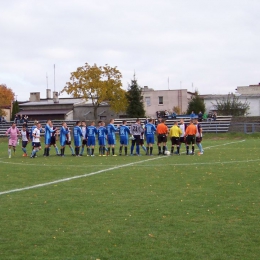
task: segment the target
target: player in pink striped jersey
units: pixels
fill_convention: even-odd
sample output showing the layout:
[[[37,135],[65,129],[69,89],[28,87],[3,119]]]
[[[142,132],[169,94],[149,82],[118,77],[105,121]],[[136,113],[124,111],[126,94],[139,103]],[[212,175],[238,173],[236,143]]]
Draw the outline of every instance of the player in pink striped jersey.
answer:
[[[13,150],[15,154],[17,142],[18,141],[18,137],[20,134],[20,132],[16,126],[16,125],[14,122],[11,127],[6,131],[6,135],[9,136],[8,149],[8,155],[10,159],[11,157],[11,149],[13,146]]]

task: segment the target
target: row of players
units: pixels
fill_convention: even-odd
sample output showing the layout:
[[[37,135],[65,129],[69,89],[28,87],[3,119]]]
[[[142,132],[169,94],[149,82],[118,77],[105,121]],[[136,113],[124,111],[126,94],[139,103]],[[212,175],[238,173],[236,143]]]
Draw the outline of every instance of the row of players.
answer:
[[[104,122],[100,120],[98,128],[93,121],[88,127],[85,122],[78,121],[71,132],[65,121],[60,128],[54,127],[51,120],[47,120],[44,130],[37,120],[29,132],[24,124],[20,132],[14,122],[5,134],[9,136],[8,154],[11,159],[11,147],[15,153],[18,137],[20,135],[22,139],[22,144],[23,156],[27,156],[27,152],[26,148],[29,141],[32,141],[32,148],[31,158],[35,158],[38,151],[41,150],[41,132],[44,132],[44,156],[49,156],[50,147],[54,145],[57,155],[64,156],[66,144],[70,148],[72,155],[83,156],[85,145],[87,148],[87,156],[94,156],[94,151],[96,144],[96,136],[99,147],[99,156],[111,155],[116,157],[115,150],[116,138],[115,133],[119,131],[120,144],[119,155],[127,154],[129,138],[131,141],[131,146],[130,155],[132,155],[136,146],[136,155],[140,155],[140,145],[147,155],[153,155],[153,146],[155,142],[155,134],[157,135],[158,155],[165,155],[167,150],[167,137],[169,136],[171,140],[171,154],[174,154],[174,147],[176,146],[176,154],[180,154],[180,149],[181,143],[186,143],[186,154],[194,154],[194,147],[195,142],[199,148],[200,154],[204,154],[201,143],[202,137],[202,130],[201,126],[196,119],[192,120],[189,125],[184,124],[183,118],[179,123],[176,121],[170,129],[166,126],[164,118],[160,120],[156,128],[153,119],[149,119],[147,124],[142,125],[139,119],[129,128],[126,121],[123,121],[121,126],[114,126],[114,119],[111,119],[109,124],[106,127]],[[60,153],[56,144],[56,140],[59,134],[60,147]],[[75,151],[71,144],[71,136],[73,133]],[[192,149],[189,153],[189,145],[192,145]],[[144,145],[144,139],[146,140],[147,146]]]

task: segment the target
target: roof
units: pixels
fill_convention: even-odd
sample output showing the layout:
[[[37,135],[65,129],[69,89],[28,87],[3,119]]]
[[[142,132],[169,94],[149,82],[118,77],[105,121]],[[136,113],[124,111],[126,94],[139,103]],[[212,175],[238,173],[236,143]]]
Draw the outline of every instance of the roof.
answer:
[[[39,101],[35,101],[33,102],[29,101],[25,103],[21,104],[19,104],[20,107],[31,106],[51,105],[70,104],[77,104],[85,102],[84,99],[80,98],[59,98],[59,102],[58,103],[54,103],[53,99],[42,99]]]
[[[16,114],[29,115],[63,115],[67,114],[73,110],[70,109],[43,109],[39,110],[23,110]]]

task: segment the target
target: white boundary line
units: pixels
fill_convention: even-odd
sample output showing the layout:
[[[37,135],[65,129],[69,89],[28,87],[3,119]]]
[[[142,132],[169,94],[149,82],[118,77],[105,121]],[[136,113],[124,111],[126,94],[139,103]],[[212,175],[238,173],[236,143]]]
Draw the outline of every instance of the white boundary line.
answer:
[[[160,156],[162,157],[157,157],[139,161],[121,165],[119,165],[106,169],[101,170],[94,172],[86,174],[80,175],[75,176],[61,179],[53,181],[35,185],[25,187],[11,190],[0,192],[0,196],[3,195],[21,191],[33,189],[51,185],[76,179],[82,178],[110,171],[115,170],[126,167],[135,165],[141,163],[156,160],[164,158],[170,158],[167,156]],[[227,145],[237,143],[243,142],[246,140],[241,140],[241,141],[225,143],[225,144],[218,145],[214,146],[206,147],[203,149],[207,149],[219,146]]]
[[[152,158],[140,161],[130,163],[122,165],[115,166],[110,168],[101,170],[94,172],[82,175],[79,175],[71,177],[65,178],[50,182],[39,184],[22,188],[15,189],[7,191],[0,192],[0,196],[6,194],[8,194],[21,191],[33,189],[59,183],[69,181],[75,179],[83,178],[86,177],[110,171],[115,170],[126,167],[130,166],[144,162],[151,161],[163,158],[166,158],[164,157],[154,157],[156,158]]]
[[[3,159],[7,159],[5,158],[0,158],[0,163],[9,164],[17,165],[30,166],[39,166],[39,165],[40,164],[23,163],[17,163],[9,161],[2,161]],[[221,146],[224,146],[237,143],[243,142],[246,140],[241,140],[239,141],[231,142],[218,145],[210,146],[204,148],[204,150],[207,149],[213,148]],[[63,165],[59,165],[55,164],[56,165],[50,164],[41,164],[40,166],[43,167],[60,167]],[[95,165],[91,164],[93,165],[88,165],[88,167],[109,167],[112,165],[98,164]],[[82,167],[82,165],[66,165],[66,167]],[[187,152],[185,151],[186,152],[181,152],[184,154]],[[124,156],[121,157],[124,158]],[[120,157],[119,157],[117,158],[122,158]],[[91,157],[90,159],[92,159]],[[140,163],[139,161],[138,163]],[[120,166],[119,164],[118,166]]]

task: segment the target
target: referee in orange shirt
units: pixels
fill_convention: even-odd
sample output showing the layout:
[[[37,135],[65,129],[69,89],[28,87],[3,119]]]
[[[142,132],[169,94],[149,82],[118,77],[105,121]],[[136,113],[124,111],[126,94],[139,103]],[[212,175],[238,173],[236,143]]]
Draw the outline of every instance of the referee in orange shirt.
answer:
[[[193,123],[193,120],[191,120],[189,125],[186,129],[185,133],[186,139],[186,155],[189,155],[189,145],[192,144],[192,151],[191,155],[194,155],[194,147],[196,138],[197,128]]]
[[[158,151],[159,151],[158,155],[162,155],[161,154],[165,155],[166,146],[168,131],[169,131],[167,126],[165,124],[165,119],[163,119],[160,121],[162,122],[157,125],[156,133],[157,131],[158,147]],[[161,150],[161,144],[163,144],[163,153]]]

